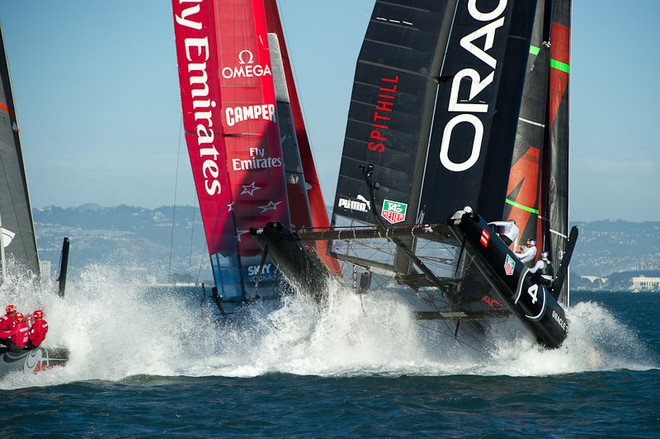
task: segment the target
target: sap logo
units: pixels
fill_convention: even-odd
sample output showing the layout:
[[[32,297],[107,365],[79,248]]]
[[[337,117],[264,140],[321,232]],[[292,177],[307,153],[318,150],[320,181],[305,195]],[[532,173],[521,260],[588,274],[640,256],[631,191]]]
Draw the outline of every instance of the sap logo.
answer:
[[[343,198],[339,198],[338,207],[342,207],[349,210],[357,211],[365,213],[369,211],[370,207],[370,202],[366,198],[361,195],[358,195],[356,200],[354,200]]]
[[[258,265],[254,265],[252,266],[248,266],[247,268],[248,276],[255,276],[259,275],[259,270],[260,266]],[[262,276],[269,275],[271,274],[272,266],[272,264],[264,264],[261,274]]]

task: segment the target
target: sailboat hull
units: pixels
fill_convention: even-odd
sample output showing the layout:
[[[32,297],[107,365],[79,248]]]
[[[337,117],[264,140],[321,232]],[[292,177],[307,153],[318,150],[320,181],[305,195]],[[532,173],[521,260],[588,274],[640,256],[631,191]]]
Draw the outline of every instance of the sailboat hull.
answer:
[[[568,325],[564,310],[557,302],[544,285],[535,282],[529,270],[515,255],[490,227],[485,220],[475,213],[464,213],[453,222],[458,226],[465,238],[468,251],[478,256],[474,260],[501,298],[525,326],[536,336],[539,343],[548,348],[558,348],[567,337]]]
[[[399,276],[398,281],[414,289],[434,287],[439,294],[450,299],[453,303],[448,312],[415,309],[418,318],[461,320],[469,321],[503,317],[512,314],[522,322],[542,346],[549,348],[558,348],[567,337],[568,325],[564,311],[545,286],[537,283],[528,269],[478,214],[460,211],[451,218],[448,224],[420,225],[411,228],[368,228],[350,231],[331,230],[324,232],[297,234],[275,224],[251,231],[255,238],[266,251],[272,251],[269,255],[289,281],[300,286],[302,294],[312,294],[317,301],[321,302],[330,277],[328,271],[315,253],[315,246],[305,244],[309,241],[344,238],[353,240],[370,239],[378,236],[396,240],[405,235],[420,237],[428,235],[436,240],[464,244],[464,257],[468,262],[470,278],[452,280],[461,288],[448,290],[447,285],[453,282],[435,276],[431,271],[421,270],[415,284]],[[484,311],[480,308],[474,309],[475,303],[481,305],[487,298],[489,303],[504,303],[510,312],[504,309]],[[424,265],[422,261],[417,261],[418,268]]]
[[[50,369],[57,366],[64,366],[68,360],[69,354],[68,349],[64,348],[59,348],[50,350],[43,347],[39,347],[34,349],[22,351],[17,353],[10,352],[3,348],[0,352],[0,377],[13,372],[22,372],[26,374],[36,374]]]

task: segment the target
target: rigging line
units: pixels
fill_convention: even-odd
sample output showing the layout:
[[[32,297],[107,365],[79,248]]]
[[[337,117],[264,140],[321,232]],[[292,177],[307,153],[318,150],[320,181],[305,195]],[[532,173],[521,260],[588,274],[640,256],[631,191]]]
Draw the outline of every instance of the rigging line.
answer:
[[[199,279],[201,275],[202,268],[205,264],[206,254],[206,252],[204,248],[200,254],[200,261],[196,278],[196,284],[199,283]],[[203,247],[206,247],[206,243],[203,243]]]
[[[170,250],[168,268],[168,279],[171,275],[173,252],[174,233],[175,225],[175,219],[177,198],[178,180],[179,173],[180,155],[181,146],[182,142],[183,124],[183,115],[181,115],[181,122],[179,128],[179,135],[177,151],[177,156],[175,178],[174,192],[174,196],[172,212],[172,223],[170,241]]]
[[[190,273],[192,269],[193,248],[195,224],[195,213],[196,209],[194,204],[193,202],[192,211],[191,227],[190,238],[190,242],[189,249],[190,247],[189,258],[189,263],[188,272]]]

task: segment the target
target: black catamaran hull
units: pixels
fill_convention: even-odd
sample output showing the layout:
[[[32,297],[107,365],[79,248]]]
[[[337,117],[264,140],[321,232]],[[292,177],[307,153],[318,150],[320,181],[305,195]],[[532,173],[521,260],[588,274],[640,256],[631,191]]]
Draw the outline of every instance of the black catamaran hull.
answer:
[[[539,343],[549,348],[559,347],[567,336],[568,326],[564,311],[544,285],[537,283],[527,267],[515,255],[482,218],[477,213],[462,213],[459,218],[455,215],[454,224],[459,227],[471,252],[476,256],[474,260],[501,298],[525,326],[536,336]]]
[[[253,228],[249,231],[254,238],[264,251],[262,263],[258,270],[260,276],[266,256],[270,258],[281,272],[297,287],[309,293],[312,298],[319,303],[323,301],[330,277],[330,271],[322,261],[317,251],[302,242],[299,235],[291,232],[281,224],[276,222],[271,222],[262,228]]]

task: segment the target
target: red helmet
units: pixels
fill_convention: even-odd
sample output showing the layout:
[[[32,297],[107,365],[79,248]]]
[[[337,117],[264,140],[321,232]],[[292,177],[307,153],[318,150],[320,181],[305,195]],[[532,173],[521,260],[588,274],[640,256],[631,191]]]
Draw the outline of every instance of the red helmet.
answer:
[[[43,311],[41,310],[36,310],[33,312],[33,316],[36,318],[40,318],[39,319],[43,318]]]
[[[24,317],[22,313],[19,312],[14,315],[14,317],[15,321],[19,323],[23,321],[24,319]]]
[[[15,305],[8,305],[6,308],[6,312],[7,314],[11,314],[16,312],[16,308]]]

